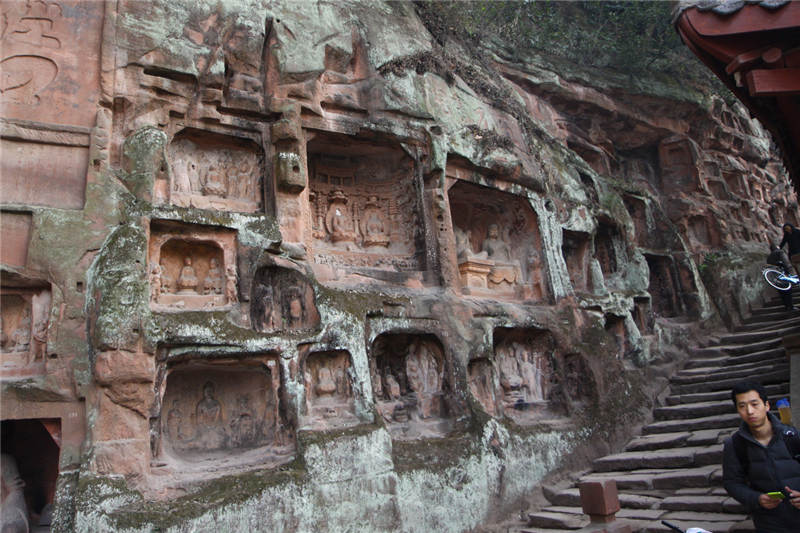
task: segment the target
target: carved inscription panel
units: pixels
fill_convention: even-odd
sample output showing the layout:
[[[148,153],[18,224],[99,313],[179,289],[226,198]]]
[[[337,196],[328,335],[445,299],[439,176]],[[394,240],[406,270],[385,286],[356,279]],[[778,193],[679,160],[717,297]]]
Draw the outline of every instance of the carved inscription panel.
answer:
[[[105,2],[27,0],[1,2],[0,13],[3,23],[0,45],[2,52],[0,59],[0,103],[3,117],[50,123],[91,127],[94,123],[99,92],[99,65],[101,33]]]

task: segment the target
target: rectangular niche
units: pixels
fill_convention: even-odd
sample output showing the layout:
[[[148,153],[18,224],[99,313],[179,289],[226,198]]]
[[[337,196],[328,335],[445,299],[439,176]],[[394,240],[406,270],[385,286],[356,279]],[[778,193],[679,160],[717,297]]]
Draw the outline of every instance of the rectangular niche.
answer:
[[[531,328],[495,328],[494,333],[494,362],[497,369],[500,387],[497,393],[500,398],[505,416],[522,425],[534,423],[549,419],[562,417],[592,398],[594,379],[583,358],[577,354],[565,354],[560,350],[552,333],[546,330]]]
[[[169,173],[164,175],[167,179],[156,179],[154,198],[157,203],[170,203],[178,206],[251,213],[263,211],[264,158],[262,149],[256,140],[219,134],[192,128],[186,128],[176,134],[168,146]]]
[[[549,292],[546,281],[546,274],[538,218],[526,199],[494,189],[459,180],[448,190],[448,195],[456,245],[458,266],[462,284],[462,292],[473,295],[514,297],[538,300],[547,300]]]
[[[20,212],[2,211],[0,214],[0,262],[6,265],[21,267],[25,267],[27,262],[27,256],[32,224],[32,214],[28,212]]]
[[[605,280],[618,271],[620,264],[624,264],[625,260],[625,249],[624,244],[617,226],[608,222],[600,221],[594,238],[595,252],[595,258],[597,259]]]
[[[148,245],[150,293],[151,308],[158,310],[213,310],[237,303],[236,236],[235,231],[201,226],[193,226],[163,221],[153,221]]]
[[[301,420],[301,428],[315,430],[327,430],[357,425],[360,421],[355,415],[354,399],[352,387],[351,353],[343,350],[315,351],[303,357],[302,367],[305,392],[305,414]]]
[[[649,282],[648,291],[651,297],[652,312],[655,316],[668,317],[676,317],[682,313],[682,303],[679,296],[679,281],[673,257],[651,254],[644,254],[649,268]]]
[[[377,408],[393,438],[404,440],[445,436],[452,430],[453,418],[453,401],[448,369],[442,345],[434,335],[422,335],[385,333],[377,337],[373,343],[370,369]]]
[[[0,367],[0,376],[6,377],[31,375],[44,373],[51,297],[50,289],[40,288],[11,288],[3,287],[0,291],[0,328],[2,332],[0,340],[0,355],[2,363]]]
[[[280,365],[277,356],[263,356],[237,360],[193,361],[175,365],[167,370],[160,416],[160,434],[159,457],[169,466],[187,461],[201,468],[204,463],[225,458],[225,464],[232,467],[255,462],[281,463],[294,453],[294,432],[285,419],[285,409],[282,391]]]
[[[562,254],[565,261],[572,285],[575,291],[588,291],[592,290],[589,269],[588,253],[590,242],[590,236],[588,233],[563,230]]]
[[[310,201],[314,260],[317,264],[336,267],[390,281],[401,281],[425,269],[424,225],[420,201],[414,182],[415,169],[414,162],[398,144],[374,143],[346,136],[318,133],[307,144],[310,177]]]

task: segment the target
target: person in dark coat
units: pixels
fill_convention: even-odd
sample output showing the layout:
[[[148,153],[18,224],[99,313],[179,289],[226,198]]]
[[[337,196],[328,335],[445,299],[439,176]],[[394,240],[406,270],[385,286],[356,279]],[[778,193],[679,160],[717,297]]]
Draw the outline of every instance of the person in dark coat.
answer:
[[[771,247],[771,251],[766,260],[767,264],[776,266],[782,269],[784,273],[790,273],[789,259],[786,255],[786,253],[777,246],[773,244]],[[792,296],[793,286],[791,284],[788,290],[780,290],[776,289],[780,297],[786,311],[791,311],[793,308]]]
[[[783,424],[769,412],[769,403],[764,387],[757,382],[746,381],[735,384],[731,396],[742,421],[739,430],[725,440],[723,452],[723,484],[727,492],[751,513],[757,533],[786,533],[798,530],[800,522],[800,462],[792,454],[796,447],[797,429]],[[776,497],[767,493],[782,493],[783,497]]]
[[[797,274],[800,275],[800,230],[788,222],[783,225],[783,238],[779,245],[779,248],[783,248],[788,243],[788,252],[789,258]]]

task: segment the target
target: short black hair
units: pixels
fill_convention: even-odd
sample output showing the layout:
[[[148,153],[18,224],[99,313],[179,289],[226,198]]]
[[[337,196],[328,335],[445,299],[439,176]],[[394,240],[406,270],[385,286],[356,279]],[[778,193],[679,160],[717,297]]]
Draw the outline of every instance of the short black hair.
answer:
[[[751,391],[756,391],[764,403],[768,402],[768,398],[765,387],[759,382],[751,380],[745,380],[737,383],[732,387],[731,398],[735,406],[737,407],[736,396]]]

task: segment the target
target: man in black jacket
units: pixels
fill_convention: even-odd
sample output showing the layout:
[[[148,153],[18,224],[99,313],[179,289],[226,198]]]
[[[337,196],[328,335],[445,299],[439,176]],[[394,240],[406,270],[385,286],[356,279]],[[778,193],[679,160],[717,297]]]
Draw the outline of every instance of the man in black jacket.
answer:
[[[800,453],[797,432],[794,428],[783,424],[769,412],[769,404],[764,387],[757,382],[745,381],[734,385],[731,396],[742,421],[738,431],[725,440],[723,455],[723,484],[728,493],[747,508],[752,517],[758,533],[788,533],[798,531],[800,526],[800,462],[793,456]]]
[[[796,228],[791,223],[785,223],[782,228],[783,230],[783,238],[778,247],[782,249],[785,244],[788,244],[788,252],[789,258],[797,274],[800,275],[800,229]]]

